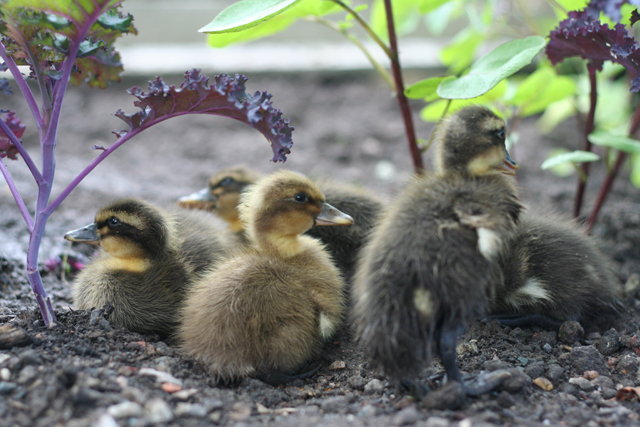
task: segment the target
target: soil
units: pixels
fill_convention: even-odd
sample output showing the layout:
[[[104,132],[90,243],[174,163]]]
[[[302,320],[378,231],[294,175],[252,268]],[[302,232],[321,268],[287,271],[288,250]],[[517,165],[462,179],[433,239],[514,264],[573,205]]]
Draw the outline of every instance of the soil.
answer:
[[[58,322],[54,328],[45,328],[24,274],[28,232],[4,181],[0,184],[0,342],[11,348],[0,349],[0,424],[8,426],[258,426],[369,426],[412,425],[432,427],[518,425],[619,426],[640,425],[640,375],[640,304],[636,292],[640,270],[640,192],[629,184],[628,172],[618,180],[593,233],[601,239],[616,264],[620,280],[627,285],[627,312],[616,329],[583,335],[579,325],[569,322],[558,331],[512,328],[492,322],[475,321],[459,342],[459,366],[469,377],[493,386],[493,390],[475,398],[465,398],[455,384],[442,386],[442,368],[437,361],[425,370],[422,379],[436,390],[417,403],[393,388],[379,372],[371,370],[346,327],[327,347],[318,375],[277,388],[251,378],[234,388],[217,387],[198,363],[181,355],[174,345],[113,326],[102,309],[90,312],[73,310],[68,276],[61,279],[59,273],[43,271],[46,289],[52,296]],[[284,167],[345,182],[356,182],[390,200],[412,170],[403,136],[404,130],[394,98],[373,74],[348,74],[259,75],[248,80],[249,91],[268,89],[274,95],[273,102],[295,126],[293,151]],[[229,119],[193,116],[170,120],[143,133],[117,151],[86,178],[49,220],[40,255],[41,264],[65,253],[81,257],[80,247],[68,248],[62,234],[91,222],[98,207],[118,197],[134,196],[168,207],[179,197],[204,187],[208,176],[221,168],[243,163],[265,174],[284,166],[270,163],[271,151],[263,136],[246,126]],[[88,148],[113,142],[110,132],[123,126],[112,114],[119,108],[133,113],[132,97],[123,91],[132,85],[146,86],[145,82],[129,80],[102,92],[81,88],[68,90],[58,141],[55,195],[97,154]],[[518,173],[524,204],[570,212],[576,177],[559,178],[539,169],[552,147],[578,148],[581,140],[576,121],[569,121],[547,136],[541,136],[532,119],[519,124],[520,142],[511,153],[522,165]],[[35,184],[23,162],[7,162],[29,208],[35,205]],[[17,96],[3,97],[2,107],[17,110],[22,118],[29,115]],[[596,167],[585,207],[590,206],[604,174]],[[23,138],[30,152],[38,154],[36,129],[31,125]],[[418,136],[427,139],[432,126],[417,120]],[[166,80],[178,85],[180,76]]]

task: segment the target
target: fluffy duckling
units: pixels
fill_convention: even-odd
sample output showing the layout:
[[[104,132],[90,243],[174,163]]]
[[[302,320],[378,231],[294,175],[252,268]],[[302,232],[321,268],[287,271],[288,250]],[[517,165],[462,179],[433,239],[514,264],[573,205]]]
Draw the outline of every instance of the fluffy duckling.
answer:
[[[500,264],[505,280],[497,286],[496,297],[489,305],[493,314],[489,317],[512,326],[529,326],[534,325],[556,329],[562,322],[569,320],[579,321],[587,330],[600,330],[611,327],[622,311],[621,295],[622,288],[607,257],[600,249],[596,241],[587,235],[584,230],[573,221],[556,214],[545,213],[535,214],[526,212],[515,234],[508,242],[508,249],[500,256]]]
[[[513,181],[508,175],[514,175],[517,167],[505,149],[505,123],[489,110],[481,107],[470,107],[460,111],[441,124],[437,135],[436,172],[415,178],[385,213],[362,252],[352,292],[354,306],[353,318],[362,347],[375,366],[382,367],[397,385],[403,384],[419,395],[422,387],[413,380],[430,361],[434,351],[440,356],[449,381],[461,381],[461,374],[457,365],[456,340],[464,332],[469,321],[483,314],[491,295],[491,284],[498,272],[497,258],[504,243],[515,230],[522,206],[517,198]],[[466,389],[471,395],[476,392],[467,384]]]
[[[350,225],[353,221],[349,216],[326,204],[322,193],[312,181],[293,172],[282,171],[262,179],[242,194],[240,211],[252,244],[220,264],[209,274],[196,283],[186,302],[179,334],[184,352],[202,361],[217,380],[223,382],[234,382],[248,376],[257,376],[262,379],[274,372],[292,375],[317,355],[324,341],[330,337],[340,324],[345,309],[344,284],[339,272],[321,242],[303,234],[314,225]]]
[[[178,200],[178,205],[182,207],[194,209],[200,209],[212,212],[216,214],[228,223],[230,230],[242,238],[244,229],[240,217],[240,213],[238,209],[241,191],[247,186],[256,182],[261,177],[258,173],[249,169],[243,165],[239,165],[234,167],[226,169],[210,177],[208,187],[201,190],[188,196],[183,197]]]
[[[177,210],[173,212],[165,212],[146,202],[133,199],[121,199],[101,208],[96,215],[94,223],[67,233],[65,239],[99,246],[101,250],[97,258],[83,269],[74,281],[72,292],[76,308],[85,310],[111,303],[115,307],[110,319],[113,323],[139,333],[156,333],[166,338],[175,331],[178,321],[178,313],[191,280],[199,276],[226,252],[227,248],[224,242],[217,237],[219,233],[211,224],[206,214],[195,211]]]
[[[312,227],[306,234],[319,239],[326,245],[345,278],[350,281],[354,273],[357,255],[367,236],[373,227],[383,207],[382,202],[365,190],[354,186],[335,183],[327,180],[321,180],[316,183],[324,195],[327,203],[353,217],[354,225],[337,229],[333,227]],[[228,223],[231,230],[240,236],[244,236],[238,205],[241,191],[258,180],[259,175],[243,166],[237,166],[222,171],[211,177],[209,183],[209,187],[179,199],[179,206],[209,210],[217,214]],[[242,242],[246,242],[246,238],[242,238]]]

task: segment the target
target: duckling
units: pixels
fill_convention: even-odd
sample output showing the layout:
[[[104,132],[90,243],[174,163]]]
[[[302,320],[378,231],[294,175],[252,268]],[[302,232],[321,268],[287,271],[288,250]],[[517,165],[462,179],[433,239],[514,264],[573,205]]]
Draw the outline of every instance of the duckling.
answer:
[[[321,227],[312,227],[306,234],[319,239],[326,244],[334,260],[348,282],[353,276],[358,252],[376,221],[383,207],[383,203],[364,189],[350,185],[339,184],[326,180],[320,180],[316,183],[324,195],[327,203],[339,210],[347,213],[353,217],[355,223],[347,228]],[[209,182],[209,187],[178,200],[180,206],[209,210],[216,213],[229,224],[230,229],[243,238],[239,239],[246,243],[238,209],[240,193],[243,189],[252,184],[259,178],[259,174],[241,165],[222,171],[212,176]]]
[[[412,393],[420,395],[425,391],[414,379],[431,359],[434,351],[440,356],[449,381],[463,381],[457,364],[456,340],[466,329],[467,322],[482,315],[492,295],[491,283],[500,272],[496,263],[500,250],[515,230],[522,207],[516,196],[516,187],[509,175],[514,175],[517,165],[509,156],[505,148],[504,122],[488,109],[475,106],[459,111],[441,124],[437,135],[436,172],[416,177],[384,214],[361,253],[352,291],[354,325],[366,356],[398,385],[408,387]],[[468,394],[477,394],[473,387],[465,385]]]
[[[620,315],[623,307],[621,301],[622,287],[612,269],[611,263],[595,241],[575,222],[559,215],[547,212],[535,214],[527,212],[522,218],[516,233],[507,244],[508,249],[501,254],[499,263],[505,279],[496,286],[496,297],[490,304],[492,314],[488,317],[512,326],[540,326],[548,328],[558,328],[563,321],[571,320],[579,321],[587,330],[602,330],[611,326]]]
[[[67,233],[65,239],[99,246],[102,252],[74,280],[72,292],[76,308],[85,310],[111,303],[115,307],[109,321],[133,331],[147,334],[156,333],[167,338],[174,332],[178,322],[178,312],[191,281],[201,275],[228,250],[224,242],[217,237],[218,233],[204,213],[182,210],[166,212],[144,201],[132,199],[121,199],[101,208],[96,215],[94,223]]]
[[[241,198],[240,213],[252,243],[228,258],[195,284],[187,299],[183,312],[179,336],[184,352],[204,363],[214,378],[223,383],[236,382],[249,375],[264,378],[262,374],[274,371],[292,375],[317,355],[324,341],[328,339],[339,326],[345,310],[344,283],[322,242],[302,234],[314,225],[350,225],[353,221],[351,217],[326,204],[323,194],[311,180],[290,171],[281,171],[264,178],[244,192]]]

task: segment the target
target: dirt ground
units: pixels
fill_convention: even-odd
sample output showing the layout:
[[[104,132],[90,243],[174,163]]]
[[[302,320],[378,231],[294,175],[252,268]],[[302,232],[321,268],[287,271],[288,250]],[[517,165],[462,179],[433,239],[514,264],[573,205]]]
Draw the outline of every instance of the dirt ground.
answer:
[[[568,332],[560,342],[557,331],[514,328],[477,321],[459,342],[459,362],[464,373],[497,382],[495,390],[476,398],[463,398],[456,387],[441,388],[442,368],[437,362],[423,372],[423,379],[438,389],[421,402],[415,402],[396,392],[380,373],[371,370],[346,329],[328,346],[318,375],[277,388],[249,378],[236,388],[216,388],[202,367],[156,336],[144,336],[112,326],[101,310],[74,312],[68,283],[53,273],[44,273],[45,286],[52,297],[59,323],[53,329],[45,329],[23,271],[28,232],[5,183],[0,181],[0,326],[0,343],[4,342],[10,328],[21,328],[10,337],[19,340],[20,329],[26,333],[24,344],[0,350],[0,424],[8,426],[264,426],[368,426],[411,425],[427,427],[468,426],[619,426],[640,425],[640,402],[632,389],[627,394],[617,391],[623,387],[640,387],[640,303],[634,290],[626,297],[627,312],[617,329],[584,335],[566,325]],[[390,200],[412,171],[396,102],[374,75],[361,74],[249,76],[248,91],[267,90],[274,94],[273,102],[294,125],[294,146],[286,165],[269,163],[272,151],[260,133],[232,120],[208,116],[176,118],[147,131],[125,145],[98,167],[49,219],[40,256],[41,264],[69,250],[62,236],[67,231],[89,223],[100,206],[119,197],[133,195],[168,207],[179,197],[203,187],[210,173],[241,162],[266,174],[282,167],[346,182],[356,182]],[[110,132],[124,125],[112,114],[119,108],[133,113],[132,97],[123,90],[134,85],[146,86],[145,81],[125,81],[104,92],[72,88],[66,99],[58,141],[55,195],[97,154],[89,147],[109,144],[116,139]],[[570,212],[576,177],[559,178],[538,169],[552,147],[577,148],[581,138],[573,120],[544,138],[537,132],[534,120],[526,120],[519,126],[520,142],[511,154],[522,165],[518,173],[524,204]],[[637,284],[640,270],[640,192],[629,184],[627,174],[618,180],[593,234],[602,240],[614,260],[622,283]],[[29,207],[35,206],[35,184],[22,161],[9,162],[10,170]],[[17,110],[22,118],[28,114],[18,97],[2,97],[2,107]],[[23,139],[32,153],[39,153],[34,126],[29,127]],[[586,204],[590,206],[603,173],[596,171]],[[419,137],[429,137],[430,125],[417,120]],[[179,84],[181,77],[167,78],[169,83]]]

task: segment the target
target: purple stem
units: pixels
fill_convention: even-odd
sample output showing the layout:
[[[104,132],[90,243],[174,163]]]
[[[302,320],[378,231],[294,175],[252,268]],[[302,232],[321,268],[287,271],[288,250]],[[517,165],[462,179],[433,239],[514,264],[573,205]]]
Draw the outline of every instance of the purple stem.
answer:
[[[18,151],[23,158],[38,185],[44,182],[41,174],[37,167],[21,142],[15,135],[5,122],[0,118],[0,129],[7,135]]]
[[[34,96],[26,81],[22,75],[13,59],[7,55],[5,45],[0,41],[0,56],[9,68],[29,107],[39,129],[43,124],[44,122],[38,106]]]
[[[391,3],[391,0],[384,0],[387,22],[387,26],[391,53],[390,57],[393,75],[396,88],[396,97],[401,111],[405,126],[405,131],[409,148],[412,157],[415,173],[421,173],[425,170],[420,150],[417,144],[411,108],[407,98],[404,93],[404,87],[398,53],[397,43]]]
[[[588,70],[591,88],[590,95],[590,108],[585,125],[584,138],[584,143],[583,147],[584,151],[590,152],[592,148],[592,145],[588,138],[588,135],[593,132],[595,126],[594,122],[595,116],[595,112],[597,101],[597,90],[596,69],[592,67],[588,66]],[[590,162],[585,162],[580,166],[584,174],[584,180],[582,176],[578,176],[578,184],[574,201],[574,206],[573,215],[576,219],[580,213],[583,201],[584,194],[586,189],[587,179],[589,175]]]
[[[0,169],[19,208],[24,218],[30,232],[33,230],[34,223],[32,218],[24,202],[17,189],[8,169],[5,164],[1,159],[0,162]]]
[[[616,161],[613,167],[609,172],[598,194],[592,210],[587,220],[587,232],[591,231],[594,225],[600,210],[604,203],[609,192],[626,157],[627,153],[619,151]],[[640,106],[638,106],[633,115],[629,131],[629,135],[632,139],[640,127]]]

